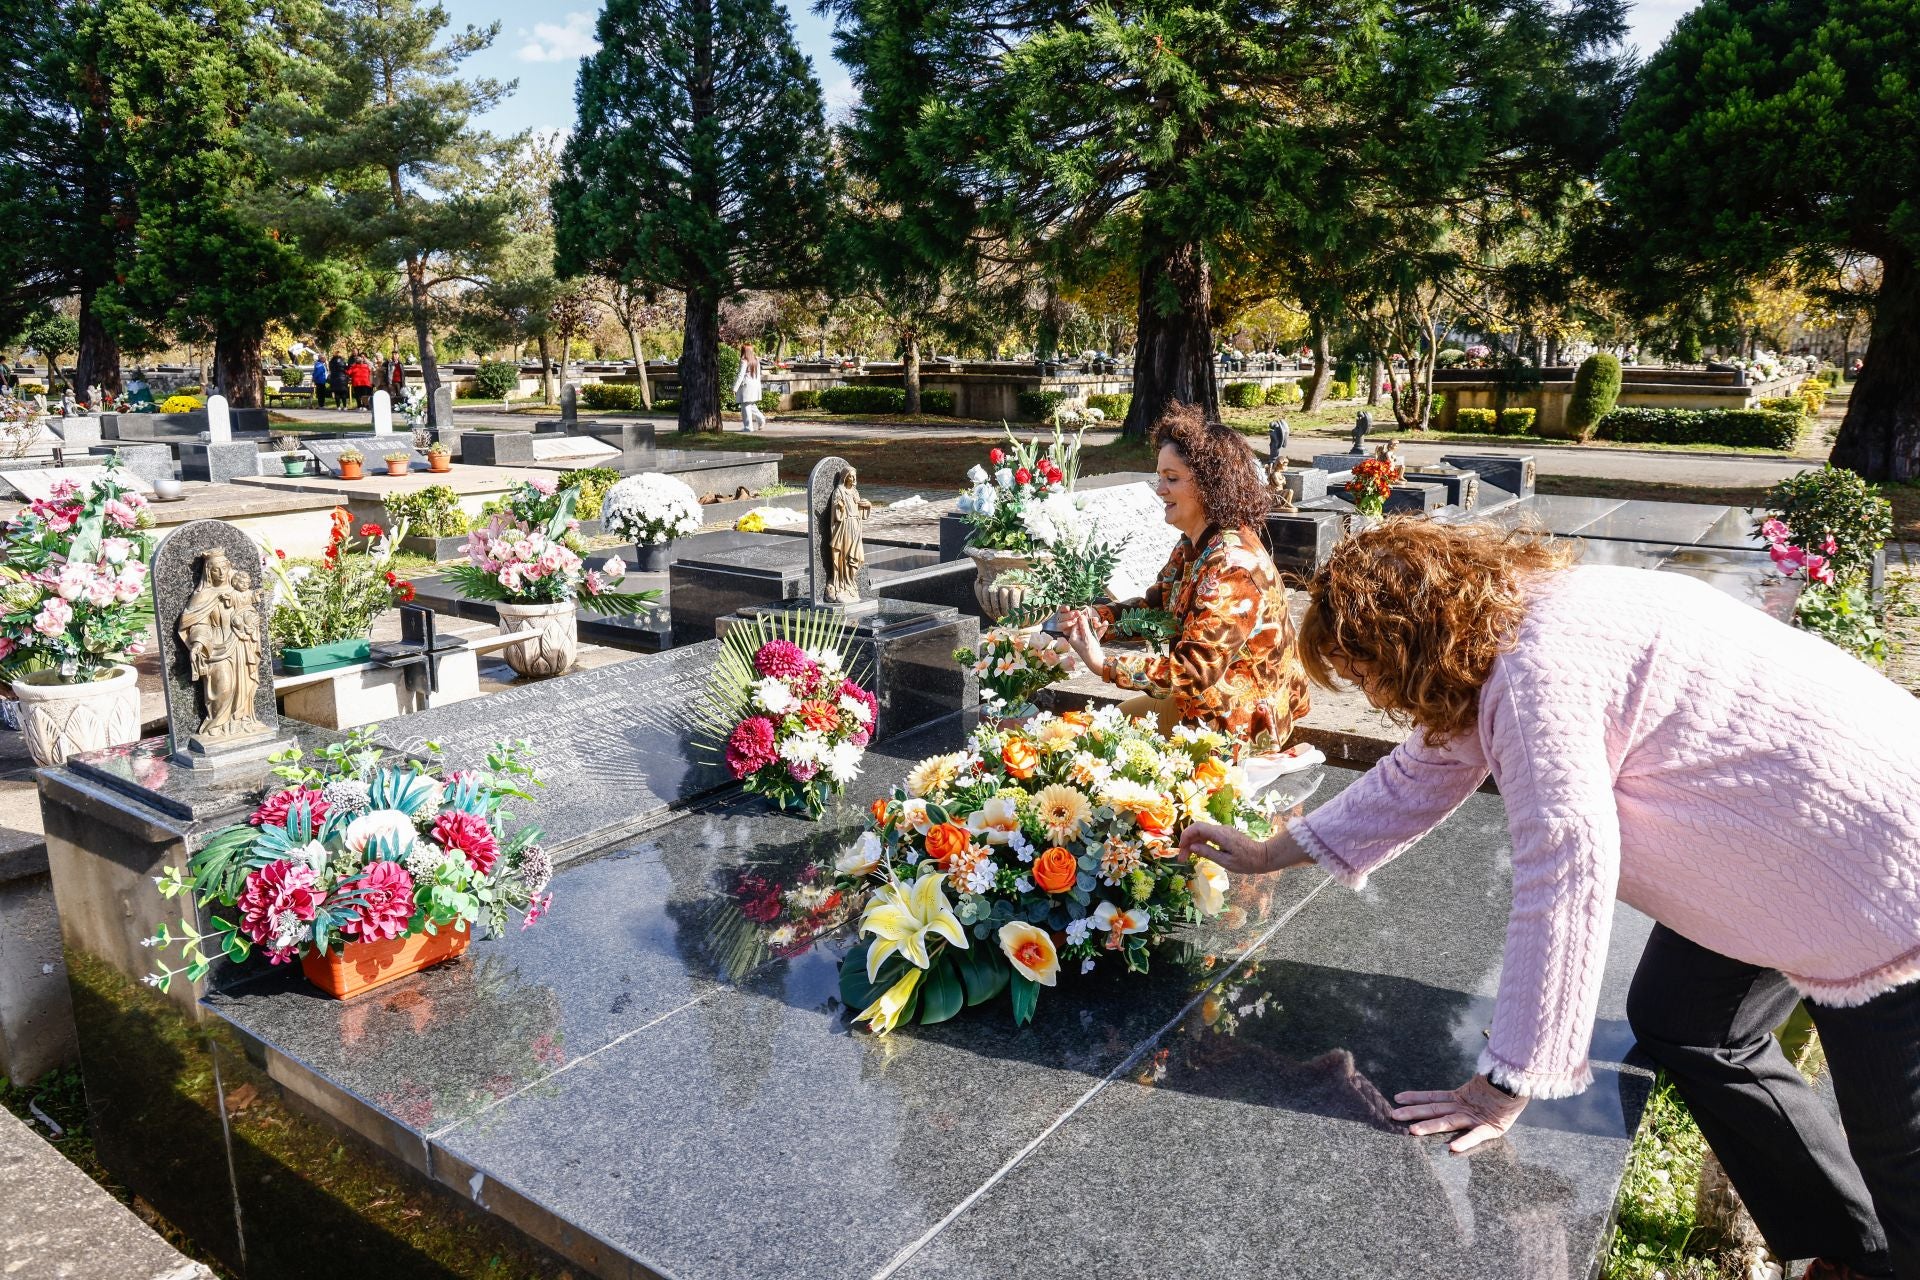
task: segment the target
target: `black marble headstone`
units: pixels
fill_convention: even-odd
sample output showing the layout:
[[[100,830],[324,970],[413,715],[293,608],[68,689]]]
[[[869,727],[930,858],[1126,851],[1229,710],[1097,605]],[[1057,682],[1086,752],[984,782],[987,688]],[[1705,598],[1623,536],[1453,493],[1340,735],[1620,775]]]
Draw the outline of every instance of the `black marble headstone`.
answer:
[[[560,400],[561,422],[571,424],[577,420],[578,387],[574,384],[568,383],[562,388]]]
[[[558,859],[591,849],[643,828],[663,813],[731,784],[731,775],[694,727],[694,712],[702,700],[719,645],[712,641],[571,674],[392,719],[376,727],[376,741],[392,749],[416,753],[437,742],[448,768],[484,767],[488,750],[498,741],[524,739],[531,745],[531,761],[544,784],[531,801],[514,805],[515,818],[542,828],[542,842]]]
[[[153,556],[151,576],[161,672],[170,733],[178,762],[198,767],[227,760],[260,759],[278,742],[280,725],[273,685],[268,601],[271,593],[259,546],[244,532],[223,520],[205,519],[183,524],[161,541]],[[201,740],[197,734],[206,715],[203,695],[193,677],[190,651],[179,631],[182,614],[206,579],[209,556],[222,552],[228,568],[228,588],[253,592],[253,607],[239,621],[252,629],[258,652],[251,711],[262,731],[224,739]]]

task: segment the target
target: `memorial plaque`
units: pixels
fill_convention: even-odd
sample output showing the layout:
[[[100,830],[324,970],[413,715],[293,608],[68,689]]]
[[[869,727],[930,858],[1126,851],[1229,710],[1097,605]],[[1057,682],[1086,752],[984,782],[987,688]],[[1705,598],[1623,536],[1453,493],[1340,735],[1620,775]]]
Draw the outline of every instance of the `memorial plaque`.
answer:
[[[385,453],[407,451],[410,455],[410,468],[420,468],[426,465],[424,456],[401,438],[391,435],[385,437],[363,436],[338,439],[303,441],[304,448],[320,461],[326,475],[340,477],[340,455],[349,448],[362,452],[365,475],[383,474]]]
[[[161,675],[175,762],[195,768],[217,767],[226,762],[256,763],[280,745],[280,722],[275,697],[268,623],[271,586],[265,579],[261,548],[245,532],[222,520],[207,519],[184,523],[161,541],[153,555],[151,577]]]
[[[1097,540],[1110,544],[1122,543],[1119,560],[1109,581],[1109,592],[1115,601],[1139,598],[1156,577],[1182,536],[1180,531],[1165,522],[1165,504],[1148,484],[1137,482],[1113,487],[1083,490],[1076,492],[1085,519]]]
[[[50,497],[54,486],[65,480],[73,481],[83,490],[95,480],[109,475],[109,468],[105,466],[72,466],[60,468],[42,468],[0,472],[0,482],[9,486],[23,499],[28,501],[43,500]],[[153,493],[152,485],[123,467],[118,476],[120,483],[148,495]]]
[[[429,404],[429,425],[440,431],[450,430],[453,425],[453,391],[450,385],[442,384],[433,391]]]
[[[534,800],[513,805],[517,819],[541,827],[543,844],[558,858],[593,849],[640,829],[662,813],[732,784],[723,760],[703,749],[693,730],[692,713],[702,699],[719,642],[707,642],[509,689],[477,699],[418,712],[379,724],[375,739],[391,749],[421,754],[430,740],[438,743],[449,768],[483,767],[488,749],[503,739],[526,739],[531,745],[531,760],[545,786],[536,791]]]
[[[531,441],[532,458],[540,462],[574,461],[601,464],[621,456],[622,450],[591,436],[554,435],[548,438],[537,437]]]

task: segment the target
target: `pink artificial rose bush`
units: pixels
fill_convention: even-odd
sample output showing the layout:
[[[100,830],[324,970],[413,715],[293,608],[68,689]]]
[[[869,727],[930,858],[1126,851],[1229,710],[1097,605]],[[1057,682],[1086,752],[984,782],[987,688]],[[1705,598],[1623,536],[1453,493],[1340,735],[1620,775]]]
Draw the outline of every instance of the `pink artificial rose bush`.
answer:
[[[578,490],[556,490],[551,481],[524,481],[510,498],[505,509],[495,513],[484,528],[473,531],[464,547],[467,563],[453,567],[448,576],[471,598],[518,604],[550,604],[574,601],[601,614],[631,615],[658,601],[659,591],[619,592],[627,567],[615,556],[594,567],[587,564],[573,511]]]
[[[143,651],[152,613],[147,594],[150,539],[143,529],[149,522],[144,497],[124,483],[124,473],[113,469],[83,489],[71,479],[56,482],[48,498],[36,500],[0,527],[0,646],[0,676],[9,679],[51,668],[67,684],[90,680]]]
[[[221,954],[238,963],[258,947],[274,964],[339,950],[349,943],[387,941],[450,928],[463,933],[484,918],[492,935],[503,933],[513,912],[529,926],[551,906],[552,864],[531,826],[508,831],[502,805],[538,784],[515,744],[496,746],[485,769],[443,773],[416,760],[388,766],[363,730],[324,750],[318,767],[304,767],[298,746],[274,758],[285,785],[264,798],[247,821],[217,832],[185,868],[170,868],[159,879],[160,892],[169,898],[191,893],[201,907],[213,907],[205,933],[188,919],[159,929],[147,945],[181,948],[181,966],[163,965],[146,981],[164,991],[177,976],[198,981]]]

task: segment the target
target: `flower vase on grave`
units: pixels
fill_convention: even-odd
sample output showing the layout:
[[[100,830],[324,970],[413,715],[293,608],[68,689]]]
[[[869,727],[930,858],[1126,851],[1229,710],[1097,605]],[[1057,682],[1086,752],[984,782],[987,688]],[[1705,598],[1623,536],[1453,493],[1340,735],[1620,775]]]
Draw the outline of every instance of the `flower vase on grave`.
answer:
[[[131,666],[115,665],[88,680],[75,683],[63,682],[55,670],[37,671],[12,682],[11,689],[18,703],[18,716],[33,763],[42,767],[64,764],[69,757],[138,741],[141,727],[139,691],[136,672]]]
[[[968,546],[963,551],[976,565],[975,594],[985,616],[992,621],[1018,612],[1030,589],[1023,576],[1009,579],[1009,575],[1023,574],[1035,564],[1037,557],[1028,553]]]
[[[663,542],[636,544],[636,570],[645,573],[666,573],[669,568],[674,539],[669,539]]]
[[[379,941],[346,940],[340,948],[323,955],[308,951],[301,955],[301,970],[310,983],[336,999],[350,999],[390,982],[461,956],[471,940],[471,933],[463,928],[444,928],[436,934],[421,933]]]
[[[573,601],[550,603],[520,603],[501,601],[496,604],[501,634],[510,634],[530,630],[535,633],[525,641],[505,647],[504,654],[509,666],[520,676],[543,677],[559,675],[569,669],[577,658],[577,607]]]

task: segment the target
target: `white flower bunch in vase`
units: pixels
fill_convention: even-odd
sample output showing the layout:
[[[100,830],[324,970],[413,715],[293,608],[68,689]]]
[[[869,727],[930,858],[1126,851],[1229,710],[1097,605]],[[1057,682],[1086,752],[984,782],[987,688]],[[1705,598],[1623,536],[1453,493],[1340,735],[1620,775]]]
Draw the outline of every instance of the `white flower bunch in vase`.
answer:
[[[698,497],[690,487],[678,479],[659,473],[646,473],[622,479],[609,490],[603,502],[602,517],[609,532],[643,546],[661,545],[699,531],[704,521]]]

